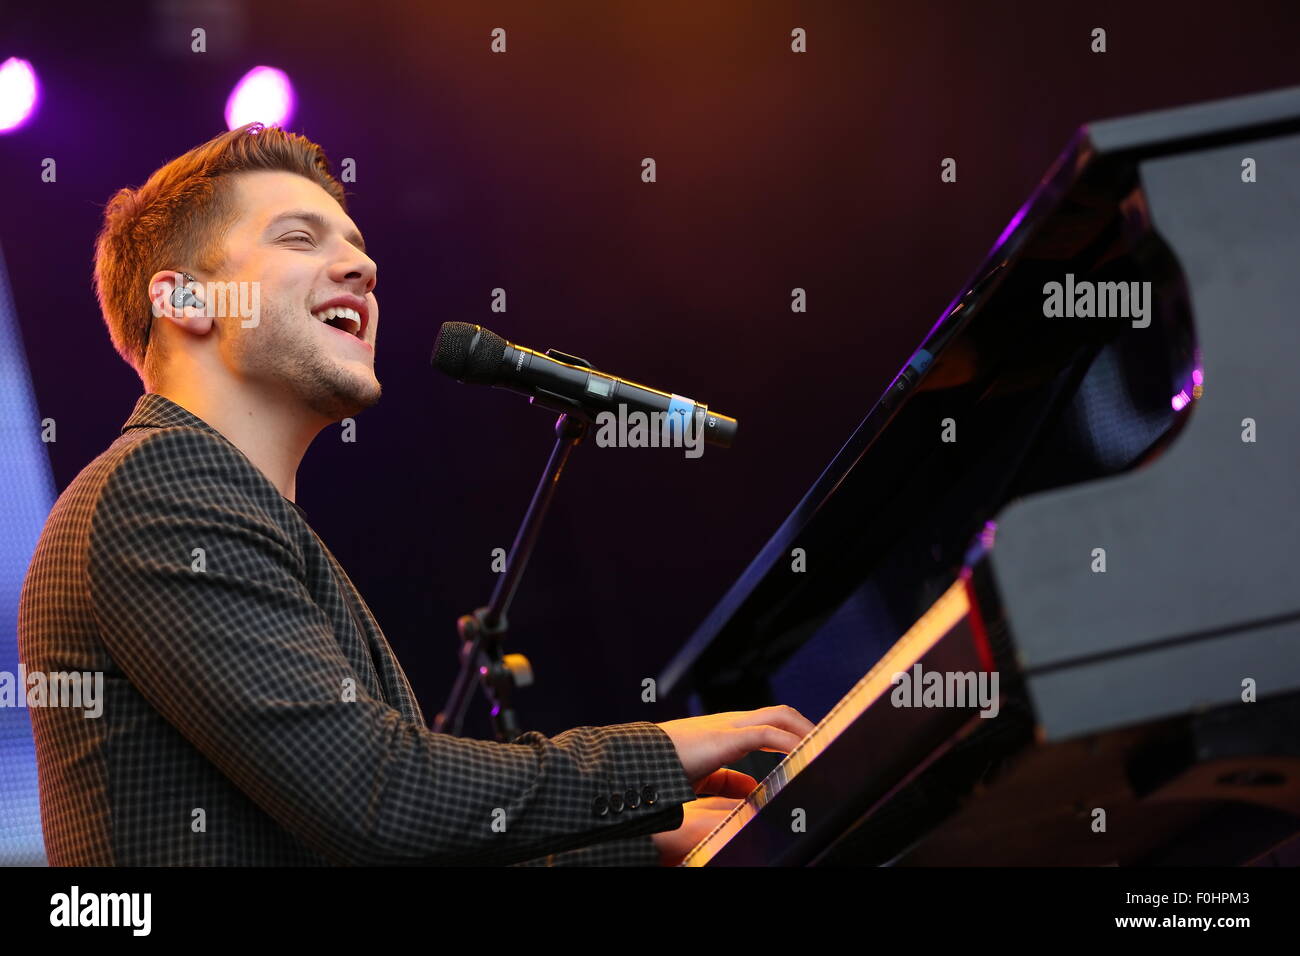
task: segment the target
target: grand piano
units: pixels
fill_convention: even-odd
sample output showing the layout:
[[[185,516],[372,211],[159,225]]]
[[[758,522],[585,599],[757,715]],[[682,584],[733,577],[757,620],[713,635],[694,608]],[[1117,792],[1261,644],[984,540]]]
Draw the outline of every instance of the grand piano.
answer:
[[[1294,376],[1300,356],[1300,87],[1089,124],[1081,127],[993,248],[809,491],[659,677],[660,691],[687,690],[697,713],[791,704],[818,724],[789,756],[754,754],[739,766],[762,782],[686,859],[683,865],[1258,865],[1300,861],[1300,414]]]

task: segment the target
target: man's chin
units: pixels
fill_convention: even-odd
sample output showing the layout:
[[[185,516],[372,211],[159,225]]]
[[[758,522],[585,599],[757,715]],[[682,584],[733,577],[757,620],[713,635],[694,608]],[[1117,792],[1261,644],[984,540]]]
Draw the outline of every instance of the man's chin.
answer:
[[[315,411],[333,423],[354,416],[378,403],[383,390],[377,379],[372,376],[368,381],[358,379],[337,383],[336,387],[313,396],[309,402]]]

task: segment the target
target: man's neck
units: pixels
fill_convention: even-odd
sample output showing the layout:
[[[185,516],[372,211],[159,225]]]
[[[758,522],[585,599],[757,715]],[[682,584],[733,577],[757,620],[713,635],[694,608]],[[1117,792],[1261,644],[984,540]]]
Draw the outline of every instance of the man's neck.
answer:
[[[241,451],[289,501],[295,501],[297,469],[310,443],[327,423],[287,399],[248,392],[227,393],[218,396],[209,391],[188,389],[183,385],[159,385],[154,391],[179,405],[217,430]]]

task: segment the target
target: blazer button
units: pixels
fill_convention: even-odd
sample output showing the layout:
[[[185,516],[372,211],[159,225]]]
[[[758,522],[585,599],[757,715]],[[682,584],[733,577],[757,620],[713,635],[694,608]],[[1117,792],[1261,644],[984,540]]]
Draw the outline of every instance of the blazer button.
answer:
[[[594,816],[599,817],[606,816],[609,812],[609,802],[607,797],[603,796],[598,796],[593,800],[592,809]]]
[[[624,807],[624,800],[623,795],[617,792],[613,792],[610,796],[609,800],[610,806],[615,813],[619,813],[623,811]]]
[[[624,798],[627,807],[634,809],[639,808],[641,801],[641,797],[639,792],[634,788],[629,788],[625,791]]]
[[[644,803],[648,806],[653,806],[657,799],[657,793],[655,788],[651,785],[645,785],[642,789],[641,796]]]

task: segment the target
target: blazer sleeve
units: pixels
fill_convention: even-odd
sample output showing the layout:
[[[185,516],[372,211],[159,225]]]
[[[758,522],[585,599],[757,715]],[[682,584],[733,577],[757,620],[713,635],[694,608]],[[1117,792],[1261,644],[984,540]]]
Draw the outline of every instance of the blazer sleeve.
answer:
[[[165,430],[140,441],[105,483],[93,517],[87,575],[97,622],[109,653],[137,690],[238,788],[288,831],[333,862],[364,865],[518,863],[605,841],[626,839],[680,826],[683,803],[696,798],[670,738],[651,722],[574,729],[550,738],[532,731],[507,744],[439,735],[367,693],[306,587],[305,558],[274,512],[265,481],[225,439],[193,430]],[[634,807],[618,800],[613,795],[643,794]]]

